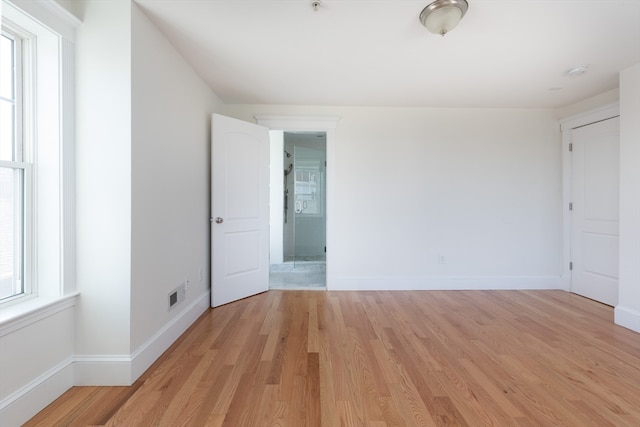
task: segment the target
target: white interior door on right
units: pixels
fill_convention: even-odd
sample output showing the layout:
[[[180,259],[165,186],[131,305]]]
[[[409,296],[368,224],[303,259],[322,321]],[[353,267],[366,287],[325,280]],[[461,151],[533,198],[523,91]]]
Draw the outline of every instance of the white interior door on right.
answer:
[[[612,306],[618,304],[618,252],[619,230],[619,118],[616,117],[572,130],[572,209],[571,256],[572,266],[571,291]]]

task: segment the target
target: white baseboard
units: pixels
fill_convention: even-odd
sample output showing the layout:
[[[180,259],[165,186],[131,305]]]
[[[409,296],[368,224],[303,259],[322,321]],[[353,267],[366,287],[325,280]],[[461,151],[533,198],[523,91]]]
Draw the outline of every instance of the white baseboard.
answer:
[[[624,327],[634,331],[640,333],[640,311],[624,306],[619,305],[615,307],[614,314],[614,320],[616,324]]]
[[[69,358],[38,377],[20,389],[0,401],[0,415],[1,425],[4,427],[20,426],[34,416],[61,395],[73,386],[73,372],[72,359]]]
[[[17,427],[27,421],[73,386],[95,385],[106,386],[130,385],[203,313],[210,307],[210,292],[206,292],[185,308],[173,319],[131,355],[77,355],[63,361],[0,401],[0,424],[4,427]]]
[[[209,290],[196,299],[177,316],[137,349],[132,355],[131,373],[132,377],[132,382],[139,378],[194,322],[210,307],[211,295]]]
[[[74,356],[75,380],[74,385],[83,386],[129,386],[142,375],[161,354],[168,349],[171,344],[176,341],[199,316],[207,310],[210,305],[210,292],[207,291],[182,310],[179,314],[130,355],[78,355]]]
[[[73,360],[74,374],[74,385],[79,386],[128,386],[132,384],[131,375],[131,358],[127,355],[76,355]]]
[[[328,285],[328,290],[342,290],[346,291],[367,290],[379,291],[394,290],[499,290],[564,289],[561,276],[502,276],[490,277],[486,276],[480,277],[397,277],[392,276],[386,277],[362,277],[344,276],[334,278]]]

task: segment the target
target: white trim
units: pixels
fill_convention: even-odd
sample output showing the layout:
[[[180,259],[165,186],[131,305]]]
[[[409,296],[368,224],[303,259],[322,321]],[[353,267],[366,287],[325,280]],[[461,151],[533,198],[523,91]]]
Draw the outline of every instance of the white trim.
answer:
[[[69,358],[50,369],[21,388],[0,401],[0,420],[2,420],[2,425],[8,426],[21,425],[39,412],[73,386],[73,369],[71,363],[73,359]]]
[[[626,306],[619,305],[614,308],[614,321],[616,325],[622,326],[636,332],[640,333],[640,311]]]
[[[434,276],[417,277],[413,276],[390,276],[382,277],[372,276],[368,277],[342,276],[335,279],[332,290],[353,291],[391,291],[396,290],[400,291],[417,290],[537,290],[563,290],[559,276],[480,276],[476,277],[468,276],[451,277],[447,276],[438,277]]]
[[[336,247],[337,241],[334,234],[335,227],[334,226],[335,217],[334,213],[335,197],[335,184],[336,148],[337,142],[336,129],[340,117],[336,116],[302,116],[274,115],[256,114],[254,117],[259,125],[265,126],[272,130],[291,131],[324,131],[326,134],[326,157],[327,165],[326,172],[327,176],[326,191],[326,290],[334,290],[334,282],[336,279],[333,271],[332,248]]]
[[[61,136],[60,148],[61,170],[60,183],[61,201],[60,205],[61,211],[61,285],[63,289],[60,290],[62,294],[73,292],[77,289],[76,284],[76,192],[75,165],[76,161],[75,134],[75,45],[69,41],[63,39],[60,47],[62,71],[61,82]]]
[[[204,313],[209,309],[211,299],[210,290],[201,295],[188,306],[177,316],[168,323],[135,351],[132,353],[131,362],[132,381],[134,381],[142,375],[173,343]]]
[[[32,324],[42,320],[68,308],[75,306],[79,293],[75,293],[52,299],[42,298],[36,298],[13,305],[4,307],[0,311],[0,338]]]
[[[68,11],[54,0],[6,0],[6,4],[10,5],[39,22],[42,25],[55,32],[66,39],[74,41],[75,37],[75,30],[83,23],[77,17]]]
[[[559,121],[561,127],[561,131],[565,132],[583,126],[606,119],[615,117],[620,115],[620,111],[619,102],[618,101],[568,117]]]
[[[74,28],[79,27],[82,23],[82,21],[54,0],[35,0],[44,8],[50,11],[57,19],[62,20],[65,24]]]
[[[75,379],[74,386],[128,386],[132,384],[209,308],[210,292],[209,290],[198,297],[187,307],[130,355],[77,355],[73,358]]]
[[[127,355],[77,355],[73,357],[74,386],[130,386],[133,382],[131,376],[131,358]]]
[[[571,261],[571,213],[569,209],[569,204],[572,199],[572,156],[569,148],[572,138],[572,127],[562,130],[562,201],[562,259],[561,272],[562,283],[565,290],[569,291],[571,286],[571,272],[569,264]]]
[[[570,291],[571,287],[571,271],[569,267],[571,260],[571,213],[569,210],[569,204],[572,200],[572,156],[569,150],[569,145],[572,141],[572,130],[589,124],[619,116],[620,113],[619,102],[614,102],[595,109],[571,116],[559,121],[560,127],[562,134],[562,264],[561,269],[562,273],[561,277],[562,289]]]
[[[278,130],[291,131],[296,130],[305,131],[319,131],[332,129],[336,129],[340,117],[336,116],[300,116],[257,114],[254,117],[258,124],[269,128],[273,130]]]

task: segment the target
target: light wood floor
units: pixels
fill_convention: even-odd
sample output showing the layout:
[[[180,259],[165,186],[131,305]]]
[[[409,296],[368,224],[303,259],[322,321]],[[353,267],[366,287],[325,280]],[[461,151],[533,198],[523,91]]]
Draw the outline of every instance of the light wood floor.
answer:
[[[613,308],[561,291],[318,292],[314,291],[273,291],[208,311],[131,387],[74,387],[33,419],[26,426],[75,426],[96,425],[119,426],[356,426],[377,427],[400,426],[640,426],[640,335],[613,324]]]

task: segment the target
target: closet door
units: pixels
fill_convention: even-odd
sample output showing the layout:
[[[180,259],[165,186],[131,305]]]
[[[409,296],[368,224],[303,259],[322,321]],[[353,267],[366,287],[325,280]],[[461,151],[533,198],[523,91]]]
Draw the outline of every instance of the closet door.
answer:
[[[618,301],[619,179],[619,119],[617,117],[572,130],[572,209],[571,256],[572,266],[571,291],[615,307]]]

